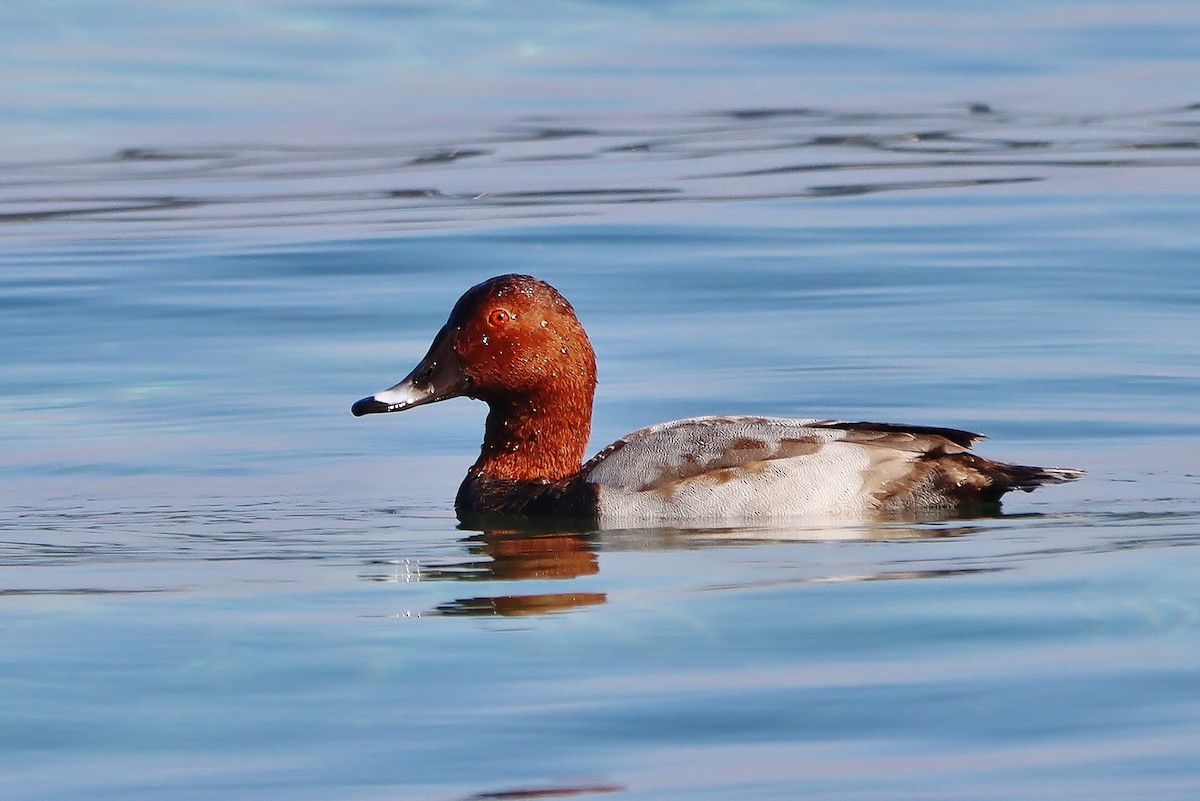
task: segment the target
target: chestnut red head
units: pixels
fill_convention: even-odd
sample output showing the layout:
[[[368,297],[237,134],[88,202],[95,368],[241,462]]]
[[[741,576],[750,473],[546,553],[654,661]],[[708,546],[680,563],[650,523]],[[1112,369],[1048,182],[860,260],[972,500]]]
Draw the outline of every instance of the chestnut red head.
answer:
[[[595,385],[595,356],[590,343],[569,302],[549,284],[527,275],[500,275],[471,288],[460,298],[424,358],[401,383],[352,405],[354,415],[398,411],[453,397],[466,396],[486,401],[490,405],[553,404],[557,397],[585,400],[589,408]]]

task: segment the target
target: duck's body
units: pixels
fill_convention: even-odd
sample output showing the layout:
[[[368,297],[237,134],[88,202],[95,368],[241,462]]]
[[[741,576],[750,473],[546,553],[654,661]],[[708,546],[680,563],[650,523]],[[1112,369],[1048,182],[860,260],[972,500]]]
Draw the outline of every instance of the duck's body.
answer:
[[[459,489],[455,507],[461,512],[567,516],[614,524],[671,520],[737,520],[882,513],[995,505],[1007,491],[1075,480],[1081,471],[1020,466],[989,460],[968,451],[981,436],[956,429],[826,420],[723,416],[689,418],[644,428],[619,439],[583,465],[590,424],[595,383],[595,356],[570,304],[551,286],[528,276],[497,276],[469,290],[459,301],[422,362],[399,385],[353,404],[354,415],[394,411],[461,395],[485,400],[490,407],[481,454]]]

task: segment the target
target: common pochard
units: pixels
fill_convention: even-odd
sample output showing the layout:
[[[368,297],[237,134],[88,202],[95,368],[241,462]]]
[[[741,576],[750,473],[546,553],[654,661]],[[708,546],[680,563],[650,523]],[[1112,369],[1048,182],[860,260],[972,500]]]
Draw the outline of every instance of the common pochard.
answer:
[[[989,460],[968,451],[980,435],[949,428],[863,422],[745,416],[704,416],[663,423],[627,434],[583,463],[590,432],[596,369],[594,350],[570,303],[551,285],[527,275],[500,275],[471,288],[458,301],[424,358],[400,384],[352,404],[353,415],[401,411],[460,395],[484,401],[489,407],[481,453],[459,488],[455,504],[459,513],[550,515],[592,519],[604,525],[659,521],[728,521],[811,516],[864,516],[928,509],[985,508],[996,505],[1006,492],[1075,480],[1083,471],[1015,465]]]

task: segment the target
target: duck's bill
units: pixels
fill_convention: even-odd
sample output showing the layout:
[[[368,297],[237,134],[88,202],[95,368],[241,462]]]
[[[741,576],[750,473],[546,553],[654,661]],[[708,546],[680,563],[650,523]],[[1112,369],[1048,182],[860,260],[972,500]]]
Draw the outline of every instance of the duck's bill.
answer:
[[[375,413],[397,412],[465,394],[469,388],[469,381],[463,373],[453,346],[455,332],[444,327],[435,338],[425,358],[400,382],[390,388],[355,402],[351,410],[353,415],[358,416]]]

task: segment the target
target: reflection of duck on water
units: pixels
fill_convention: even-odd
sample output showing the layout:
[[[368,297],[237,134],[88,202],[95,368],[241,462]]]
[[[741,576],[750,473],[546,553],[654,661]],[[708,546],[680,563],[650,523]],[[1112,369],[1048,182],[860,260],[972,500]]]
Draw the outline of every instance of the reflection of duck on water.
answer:
[[[840,541],[933,539],[968,536],[981,528],[944,511],[921,515],[905,514],[870,525],[829,523],[781,527],[736,527],[611,529],[596,531],[563,530],[525,518],[511,520],[509,528],[493,528],[460,540],[472,557],[486,557],[422,568],[421,579],[466,582],[568,580],[600,574],[598,550],[623,551],[663,551],[729,547],[782,542],[805,543]],[[592,591],[483,595],[460,598],[437,606],[435,612],[445,615],[478,616],[514,616],[560,612],[606,603],[607,593]],[[800,583],[894,580],[943,577],[988,571],[999,568],[973,566],[889,571],[858,575],[817,575],[791,580]],[[477,517],[468,515],[465,522],[487,520],[494,525],[497,516]]]
[[[469,554],[490,557],[490,561],[476,561],[435,569],[431,577],[449,577],[469,581],[505,581],[570,579],[598,574],[598,559],[592,544],[584,534],[575,531],[494,529],[466,538],[464,542]],[[438,612],[449,615],[518,615],[546,613],[605,603],[607,594],[600,592],[564,592],[559,593],[513,594],[459,599],[437,607]]]

